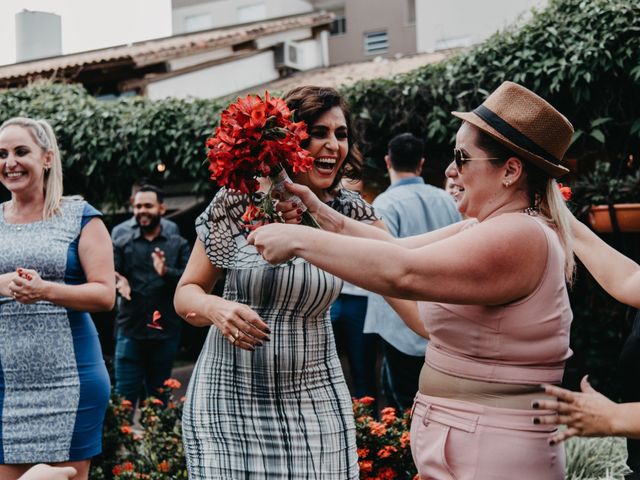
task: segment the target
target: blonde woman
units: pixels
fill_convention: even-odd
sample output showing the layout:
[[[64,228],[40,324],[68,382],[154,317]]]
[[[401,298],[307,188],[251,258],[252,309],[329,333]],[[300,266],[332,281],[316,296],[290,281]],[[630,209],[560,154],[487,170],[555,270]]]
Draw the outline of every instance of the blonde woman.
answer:
[[[453,114],[464,121],[457,133],[454,159],[445,172],[462,190],[457,209],[471,219],[422,235],[398,240],[329,211],[303,187],[294,187],[325,231],[294,225],[268,225],[253,232],[249,239],[269,262],[281,262],[295,255],[354,284],[383,295],[420,301],[430,339],[414,405],[411,430],[412,453],[422,479],[520,478],[547,480],[564,478],[564,453],[561,446],[547,443],[552,426],[531,424],[531,405],[541,382],[561,383],[565,360],[570,356],[569,333],[572,316],[566,286],[573,273],[569,215],[554,178],[568,171],[560,163],[574,133],[568,120],[544,100],[520,85],[506,81],[472,112]]]
[[[11,192],[11,199],[0,206],[0,355],[0,479],[15,480],[36,463],[49,463],[61,467],[73,467],[77,472],[73,479],[87,479],[90,459],[101,451],[103,419],[109,396],[109,380],[102,356],[96,330],[88,312],[110,310],[115,302],[115,276],[110,238],[97,210],[78,197],[62,197],[62,166],[55,136],[47,121],[13,117],[0,126],[0,182]]]

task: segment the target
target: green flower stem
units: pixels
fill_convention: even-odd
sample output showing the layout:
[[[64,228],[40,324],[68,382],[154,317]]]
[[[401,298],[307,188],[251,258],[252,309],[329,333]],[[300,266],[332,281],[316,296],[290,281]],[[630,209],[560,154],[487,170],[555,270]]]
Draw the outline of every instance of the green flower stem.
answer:
[[[285,183],[292,183],[291,180],[286,171],[281,164],[279,164],[272,168],[272,171],[269,177],[273,185],[270,191],[270,197],[272,191],[278,192],[281,198],[288,201],[296,201],[304,210],[302,214],[301,223],[303,225],[321,229],[319,224],[307,209],[300,198],[290,193],[285,187]]]

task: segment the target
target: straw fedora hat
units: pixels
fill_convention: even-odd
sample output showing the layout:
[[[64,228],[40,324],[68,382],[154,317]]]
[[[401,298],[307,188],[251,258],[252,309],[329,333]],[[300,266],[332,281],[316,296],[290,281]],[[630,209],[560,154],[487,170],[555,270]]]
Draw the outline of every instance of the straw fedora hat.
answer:
[[[453,115],[475,126],[509,148],[519,156],[531,162],[554,177],[558,177],[570,171],[560,164],[573,136],[574,128],[566,118],[545,100],[523,86],[508,81],[503,83],[477,108],[471,112],[452,112]]]

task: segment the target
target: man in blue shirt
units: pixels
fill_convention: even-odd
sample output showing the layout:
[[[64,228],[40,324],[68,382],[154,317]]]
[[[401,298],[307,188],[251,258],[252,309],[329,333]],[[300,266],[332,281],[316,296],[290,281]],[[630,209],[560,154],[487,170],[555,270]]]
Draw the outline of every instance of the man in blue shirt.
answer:
[[[462,220],[451,196],[442,189],[426,184],[420,175],[424,162],[423,152],[424,146],[423,142],[410,133],[404,133],[394,137],[388,144],[388,152],[385,159],[391,182],[387,190],[378,196],[372,204],[392,235],[399,238],[422,234]],[[401,411],[411,407],[418,385],[419,375],[423,364],[427,341],[413,332],[400,318],[381,296],[370,293],[364,332],[380,334],[381,339],[383,358],[381,377],[383,390],[390,403]]]

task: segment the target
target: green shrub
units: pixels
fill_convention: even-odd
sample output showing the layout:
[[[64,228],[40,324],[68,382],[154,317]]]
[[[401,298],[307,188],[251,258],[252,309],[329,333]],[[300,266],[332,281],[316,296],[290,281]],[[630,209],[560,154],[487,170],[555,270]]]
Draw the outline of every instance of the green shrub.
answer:
[[[625,463],[626,457],[626,451],[625,440],[620,438],[571,438],[565,444],[567,461],[566,480],[573,480],[607,480],[622,479],[625,474],[630,472]]]
[[[513,80],[531,88],[564,112],[576,127],[574,155],[601,154],[607,158],[622,159],[629,152],[637,152],[640,133],[640,28],[640,4],[626,0],[551,0],[548,8],[535,14],[526,24],[496,34],[475,48],[438,64],[433,64],[393,78],[359,82],[343,90],[350,103],[363,139],[363,149],[369,165],[381,167],[388,139],[399,132],[410,131],[427,140],[430,169],[441,175],[443,165],[449,162],[453,139],[460,122],[450,115],[450,110],[468,110],[478,105],[488,93],[505,80]],[[126,98],[113,101],[100,101],[90,96],[79,86],[38,83],[27,87],[0,93],[0,121],[18,115],[47,118],[54,126],[63,151],[66,189],[71,193],[81,193],[96,203],[124,201],[130,184],[142,176],[170,179],[172,183],[192,182],[200,192],[208,189],[204,141],[213,131],[224,100],[194,100]],[[159,162],[167,166],[162,174],[155,169]]]
[[[160,181],[170,178],[172,183],[189,182],[196,191],[205,191],[210,188],[205,160],[204,141],[213,132],[222,104],[212,100],[186,100],[170,99],[154,101],[143,98],[126,98],[115,101],[101,101],[89,95],[81,86],[53,84],[49,82],[39,82],[22,89],[0,92],[0,122],[14,116],[23,116],[46,119],[53,125],[61,149],[66,193],[79,193],[98,205],[121,204],[128,198],[131,184],[144,176]],[[161,162],[167,168],[162,173],[156,168]]]
[[[358,125],[364,138],[364,152],[370,161],[381,166],[388,140],[397,133],[410,131],[426,139],[428,156],[441,173],[443,164],[450,162],[454,134],[461,122],[449,113],[454,110],[468,111],[480,104],[489,92],[506,80],[512,80],[531,89],[546,99],[566,115],[576,128],[572,155],[577,156],[599,152],[609,158],[626,158],[626,153],[637,151],[640,134],[640,97],[637,93],[640,81],[640,3],[626,0],[551,0],[547,9],[537,12],[526,24],[496,34],[478,46],[447,61],[426,66],[412,72],[389,79],[360,82],[344,90],[358,119]]]

